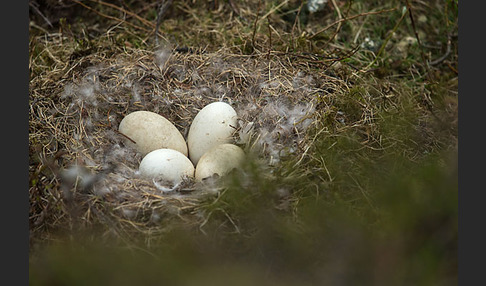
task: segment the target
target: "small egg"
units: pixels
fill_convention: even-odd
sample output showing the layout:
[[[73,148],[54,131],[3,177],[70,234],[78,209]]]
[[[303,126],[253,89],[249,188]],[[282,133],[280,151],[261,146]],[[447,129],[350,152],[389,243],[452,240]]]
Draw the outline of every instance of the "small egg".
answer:
[[[189,153],[189,157],[195,166],[203,154],[213,147],[222,144],[231,142],[231,137],[235,130],[235,126],[237,126],[237,113],[229,104],[222,102],[214,102],[207,105],[197,113],[190,127],[188,134],[187,141]]]
[[[185,155],[178,151],[170,149],[158,149],[148,153],[142,160],[139,167],[139,171],[141,176],[147,179],[154,179],[168,181],[178,185],[184,178],[194,178],[194,167],[192,163]]]
[[[203,155],[200,159],[196,167],[195,173],[195,177],[196,181],[201,181],[206,178],[213,176],[214,174],[218,174],[220,177],[225,175],[235,168],[237,168],[241,165],[245,158],[245,154],[243,150],[239,147],[233,144],[222,144],[212,148]]]
[[[187,156],[188,154],[187,146],[183,136],[177,128],[168,120],[164,117],[156,113],[148,111],[135,111],[124,117],[120,123],[119,128],[119,132],[126,136],[125,140],[126,144],[133,147],[144,155],[154,150],[165,148],[176,150]]]

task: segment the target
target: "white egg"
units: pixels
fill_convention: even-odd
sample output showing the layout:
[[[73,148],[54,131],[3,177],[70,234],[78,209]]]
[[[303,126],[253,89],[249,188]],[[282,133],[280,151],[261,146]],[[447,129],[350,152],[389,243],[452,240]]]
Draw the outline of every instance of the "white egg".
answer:
[[[141,176],[147,179],[154,179],[158,181],[167,181],[175,185],[181,182],[185,178],[193,178],[195,169],[192,163],[185,155],[178,151],[170,149],[158,149],[148,153],[142,160],[139,167],[139,171]]]
[[[201,181],[206,178],[213,176],[214,174],[218,174],[220,177],[225,175],[235,168],[237,168],[241,165],[245,158],[245,154],[243,150],[239,147],[235,145],[231,144],[222,144],[212,148],[203,155],[200,159],[196,167],[195,174],[195,178],[197,181]]]
[[[183,136],[177,128],[168,120],[164,117],[156,113],[148,111],[135,111],[124,117],[120,123],[119,128],[119,132],[126,136],[125,140],[126,144],[133,147],[144,155],[154,150],[165,148],[176,150],[187,156],[188,154],[187,146]]]
[[[195,166],[203,154],[213,147],[222,144],[231,142],[233,134],[237,125],[237,113],[229,104],[222,102],[214,102],[207,105],[197,113],[190,127],[188,134],[187,141],[189,153],[189,157]]]

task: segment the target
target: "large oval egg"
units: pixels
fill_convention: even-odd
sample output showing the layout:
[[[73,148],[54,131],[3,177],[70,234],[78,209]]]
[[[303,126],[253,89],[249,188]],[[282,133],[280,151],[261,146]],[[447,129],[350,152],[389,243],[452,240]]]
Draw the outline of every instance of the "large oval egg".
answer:
[[[165,148],[176,150],[187,156],[188,154],[187,146],[183,136],[175,126],[168,120],[164,117],[156,113],[148,111],[135,111],[124,117],[120,123],[119,128],[119,132],[126,136],[126,144],[133,147],[144,155],[154,150]]]
[[[148,153],[142,160],[139,167],[139,171],[141,176],[148,179],[164,180],[176,184],[180,183],[185,178],[193,178],[195,169],[192,163],[185,155],[178,151],[170,149],[158,149]]]
[[[231,144],[222,144],[212,148],[203,155],[200,159],[196,167],[195,174],[195,178],[197,181],[201,181],[206,178],[213,176],[214,174],[218,174],[220,177],[225,175],[235,168],[240,167],[245,158],[245,154],[243,150],[239,147],[235,145]]]
[[[213,147],[222,144],[231,142],[231,137],[235,130],[235,126],[237,126],[237,113],[229,104],[222,102],[214,102],[207,105],[197,113],[190,127],[188,134],[187,141],[189,153],[189,157],[195,166],[203,154]]]

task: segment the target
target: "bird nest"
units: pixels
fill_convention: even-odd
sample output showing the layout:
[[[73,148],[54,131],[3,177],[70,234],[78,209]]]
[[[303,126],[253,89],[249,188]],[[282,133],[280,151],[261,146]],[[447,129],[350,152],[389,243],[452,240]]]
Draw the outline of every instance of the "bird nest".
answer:
[[[234,54],[229,50],[179,49],[163,45],[153,51],[105,46],[96,51],[75,52],[63,34],[50,34],[31,40],[44,47],[43,57],[31,58],[31,74],[29,103],[30,213],[31,236],[49,240],[56,231],[72,231],[82,226],[100,226],[104,235],[110,237],[132,232],[155,232],[169,226],[176,219],[192,227],[200,227],[208,217],[200,207],[202,202],[215,199],[224,188],[223,184],[198,184],[190,180],[173,192],[163,192],[152,182],[139,178],[137,170],[142,157],[139,153],[124,144],[126,139],[118,130],[119,122],[129,113],[139,110],[153,111],[170,120],[186,139],[191,122],[199,110],[211,102],[222,101],[229,103],[237,112],[239,119],[232,140],[266,167],[270,174],[283,158],[290,155],[297,160],[305,155],[311,140],[307,131],[317,127],[317,117],[329,110],[328,99],[338,90],[348,89],[346,82],[335,74],[345,71],[331,67],[340,59],[274,52],[246,55]]]

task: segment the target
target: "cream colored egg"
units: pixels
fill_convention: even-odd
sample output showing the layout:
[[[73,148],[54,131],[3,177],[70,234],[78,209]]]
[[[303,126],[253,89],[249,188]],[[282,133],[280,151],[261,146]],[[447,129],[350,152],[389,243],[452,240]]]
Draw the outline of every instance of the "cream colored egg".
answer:
[[[180,183],[185,178],[193,178],[195,169],[192,163],[185,155],[178,151],[170,149],[157,149],[147,154],[142,160],[139,167],[139,171],[141,176],[147,179],[153,179],[167,181],[176,184]]]
[[[233,134],[237,125],[237,113],[229,104],[222,102],[214,102],[207,105],[197,113],[190,127],[188,134],[187,141],[189,153],[189,157],[195,166],[203,154],[213,147],[222,144],[231,142]]]
[[[119,132],[126,136],[126,143],[145,155],[150,152],[157,149],[166,148],[176,150],[187,156],[188,154],[187,146],[183,136],[175,126],[168,120],[164,117],[156,113],[148,111],[135,111],[124,117],[120,123],[119,128]]]
[[[203,155],[200,159],[196,167],[195,174],[195,178],[197,181],[201,181],[206,178],[213,176],[214,174],[218,174],[220,177],[225,175],[235,168],[237,168],[241,165],[245,158],[245,154],[243,150],[239,147],[235,145],[231,144],[222,144],[212,148]]]

